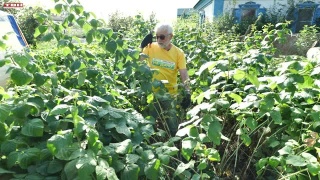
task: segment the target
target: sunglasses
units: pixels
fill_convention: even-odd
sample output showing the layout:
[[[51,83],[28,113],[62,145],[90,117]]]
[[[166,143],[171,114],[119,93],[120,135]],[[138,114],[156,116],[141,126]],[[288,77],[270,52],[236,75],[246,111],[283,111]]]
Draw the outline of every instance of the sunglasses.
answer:
[[[156,36],[156,39],[159,39],[160,37],[160,40],[164,40],[166,36],[169,36],[167,35],[159,35],[161,36]]]

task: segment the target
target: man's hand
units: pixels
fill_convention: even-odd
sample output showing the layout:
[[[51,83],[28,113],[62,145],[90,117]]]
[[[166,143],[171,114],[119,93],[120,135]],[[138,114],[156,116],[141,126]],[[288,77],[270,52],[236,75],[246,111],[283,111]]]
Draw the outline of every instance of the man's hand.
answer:
[[[187,109],[191,104],[191,97],[190,93],[186,93],[188,94],[185,94],[185,96],[182,101],[181,104],[181,105],[183,109]]]
[[[140,45],[140,49],[141,47],[142,49],[147,46],[147,45],[152,43],[153,37],[151,33],[149,33],[149,34],[145,36]]]

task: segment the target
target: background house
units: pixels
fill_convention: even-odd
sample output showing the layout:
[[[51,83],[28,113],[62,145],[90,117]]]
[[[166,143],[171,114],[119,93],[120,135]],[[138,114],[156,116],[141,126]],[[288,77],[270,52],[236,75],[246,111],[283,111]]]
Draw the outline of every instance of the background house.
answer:
[[[235,19],[235,23],[238,23],[247,18],[257,17],[261,13],[268,13],[268,11],[274,11],[281,12],[283,16],[286,16],[290,7],[294,7],[292,14],[290,18],[293,20],[292,27],[292,32],[297,32],[301,30],[304,25],[313,25],[319,23],[320,15],[320,0],[308,1],[300,2],[302,1],[296,0],[292,1],[288,0],[256,0],[252,1],[244,0],[200,0],[192,7],[199,12],[200,23],[205,20],[210,22],[215,18],[221,16],[226,13],[231,13]],[[202,15],[205,14],[205,16]]]
[[[177,15],[178,19],[180,17],[187,17],[191,15],[192,13],[197,12],[192,8],[181,8],[177,9]]]

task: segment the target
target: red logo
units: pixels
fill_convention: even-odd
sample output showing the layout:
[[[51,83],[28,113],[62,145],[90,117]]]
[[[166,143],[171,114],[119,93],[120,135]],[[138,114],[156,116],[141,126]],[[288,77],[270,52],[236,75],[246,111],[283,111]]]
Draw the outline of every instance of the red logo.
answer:
[[[3,8],[22,8],[24,6],[23,3],[18,3],[6,2],[5,4],[4,2]]]

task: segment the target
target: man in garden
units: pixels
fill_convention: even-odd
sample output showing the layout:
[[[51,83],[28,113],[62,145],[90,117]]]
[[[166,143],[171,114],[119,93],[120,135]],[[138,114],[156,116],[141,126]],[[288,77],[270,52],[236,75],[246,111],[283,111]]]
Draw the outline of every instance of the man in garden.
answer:
[[[159,118],[165,119],[164,126],[168,128],[171,136],[175,136],[178,128],[178,119],[177,114],[175,110],[176,105],[176,101],[179,94],[178,91],[178,79],[177,77],[179,72],[181,81],[185,90],[183,94],[183,99],[181,105],[181,107],[185,109],[189,107],[191,102],[190,90],[188,85],[189,79],[187,71],[186,63],[186,59],[183,51],[179,48],[174,45],[171,41],[173,37],[173,29],[171,25],[167,24],[158,24],[155,29],[156,38],[156,42],[153,42],[153,37],[151,33],[146,36],[141,43],[140,47],[141,47],[143,55],[147,55],[147,57],[145,58],[140,57],[147,60],[147,62],[150,68],[156,70],[153,76],[154,79],[162,82],[169,93],[171,95],[170,98],[164,99],[155,98],[154,108],[151,112],[151,114],[155,119]]]

